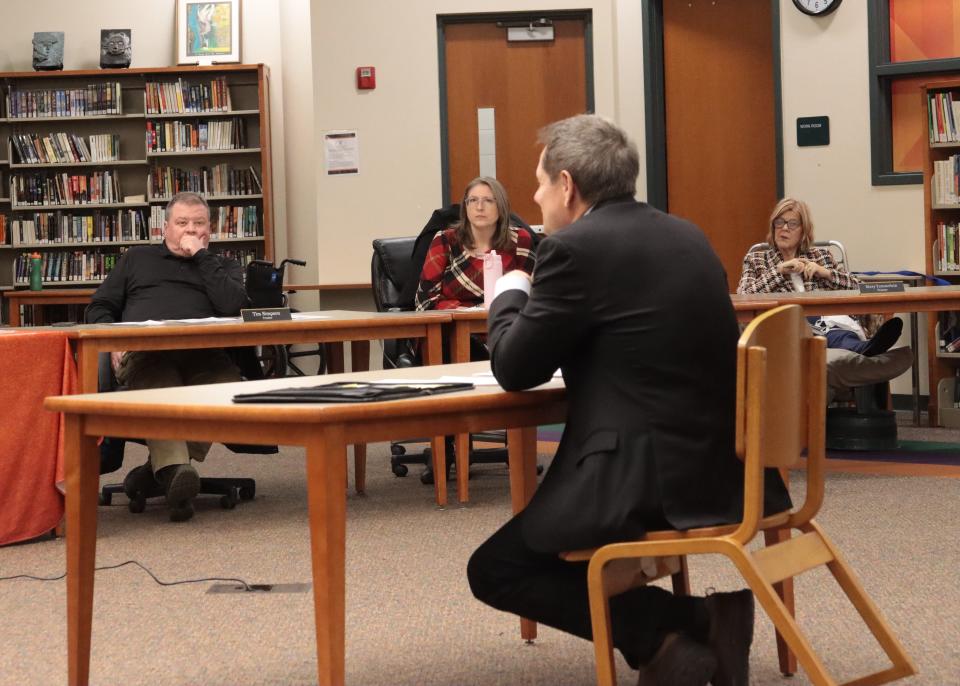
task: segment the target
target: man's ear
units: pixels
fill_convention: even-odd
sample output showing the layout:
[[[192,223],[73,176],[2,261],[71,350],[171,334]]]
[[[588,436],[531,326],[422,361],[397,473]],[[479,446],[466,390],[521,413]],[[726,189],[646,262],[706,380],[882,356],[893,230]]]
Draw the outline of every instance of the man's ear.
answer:
[[[577,195],[577,189],[573,179],[569,172],[566,170],[561,170],[559,175],[563,193],[564,206],[568,208],[572,206]]]

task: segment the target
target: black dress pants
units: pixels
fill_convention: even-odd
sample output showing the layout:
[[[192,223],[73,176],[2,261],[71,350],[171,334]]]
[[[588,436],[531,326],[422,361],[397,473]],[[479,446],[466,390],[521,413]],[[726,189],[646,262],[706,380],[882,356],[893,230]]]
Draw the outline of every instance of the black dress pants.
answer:
[[[521,525],[525,513],[521,512],[496,532],[475,551],[468,563],[468,581],[476,598],[497,609],[527,618],[588,640],[592,640],[587,584],[587,562],[566,562],[556,555],[533,551],[522,538]],[[702,598],[677,596],[657,586],[640,586],[610,599],[613,644],[634,668],[652,658],[668,632],[684,631],[697,638],[705,638],[706,613]]]

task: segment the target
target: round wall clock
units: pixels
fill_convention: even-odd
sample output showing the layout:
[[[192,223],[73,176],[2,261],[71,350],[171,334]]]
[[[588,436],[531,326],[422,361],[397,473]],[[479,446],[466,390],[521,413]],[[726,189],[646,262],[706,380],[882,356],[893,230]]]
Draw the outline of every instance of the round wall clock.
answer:
[[[842,0],[793,0],[794,5],[803,13],[814,16],[822,16],[830,13],[837,9]]]

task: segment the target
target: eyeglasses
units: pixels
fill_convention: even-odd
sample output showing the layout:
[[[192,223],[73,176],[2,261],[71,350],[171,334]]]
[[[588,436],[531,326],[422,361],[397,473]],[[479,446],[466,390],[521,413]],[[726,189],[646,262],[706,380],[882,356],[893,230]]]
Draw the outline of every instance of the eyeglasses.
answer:
[[[791,230],[795,230],[803,224],[800,220],[796,219],[785,220],[781,218],[776,218],[772,223],[775,228],[781,228],[785,226]]]
[[[483,207],[483,206],[495,204],[495,199],[491,198],[470,196],[465,201],[468,206],[474,207],[476,206]]]

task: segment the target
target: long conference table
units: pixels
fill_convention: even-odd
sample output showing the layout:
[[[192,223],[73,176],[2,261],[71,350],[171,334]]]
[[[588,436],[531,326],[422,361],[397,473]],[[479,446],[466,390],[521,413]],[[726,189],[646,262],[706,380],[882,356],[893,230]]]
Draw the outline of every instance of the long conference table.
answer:
[[[345,563],[346,507],[344,480],[348,445],[435,433],[462,433],[507,428],[509,437],[510,485],[514,512],[524,508],[536,486],[536,426],[562,421],[566,413],[565,389],[558,379],[528,392],[506,392],[496,385],[479,385],[470,391],[377,403],[299,405],[235,404],[230,400],[235,393],[318,383],[316,376],[188,387],[50,397],[44,403],[45,409],[65,413],[66,540],[67,572],[68,674],[70,685],[89,684],[97,521],[97,491],[99,483],[99,455],[95,440],[102,435],[294,445],[306,446],[306,471],[319,683],[324,686],[343,686],[345,677]],[[324,382],[394,378],[424,379],[425,369],[413,368],[325,376]],[[431,367],[429,379],[444,375],[471,376],[489,368],[485,362]],[[536,634],[536,624],[521,619],[521,636],[532,640]]]

